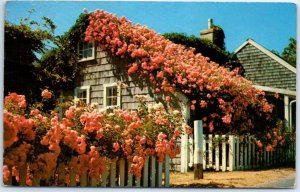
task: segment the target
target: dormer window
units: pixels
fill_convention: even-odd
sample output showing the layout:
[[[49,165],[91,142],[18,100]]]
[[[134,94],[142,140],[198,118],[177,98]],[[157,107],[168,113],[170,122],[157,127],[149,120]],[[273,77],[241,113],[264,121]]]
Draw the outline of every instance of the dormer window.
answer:
[[[79,62],[84,61],[86,61],[91,60],[95,58],[95,48],[94,43],[83,42],[79,44],[78,49],[78,56],[79,56],[78,60]]]

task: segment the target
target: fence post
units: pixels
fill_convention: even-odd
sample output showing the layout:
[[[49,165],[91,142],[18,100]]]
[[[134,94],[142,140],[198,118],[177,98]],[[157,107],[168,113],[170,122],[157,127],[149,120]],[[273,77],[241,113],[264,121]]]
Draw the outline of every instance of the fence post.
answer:
[[[116,159],[112,160],[110,167],[110,187],[115,187],[116,177],[116,160],[114,160]]]
[[[185,132],[184,130],[184,132],[181,136],[182,140],[181,138],[181,173],[186,173],[188,169],[188,136]]]
[[[133,183],[133,174],[131,173],[127,173],[128,175],[128,180],[127,185],[128,187],[132,187]],[[128,161],[128,165],[127,163],[128,169],[130,169],[132,162],[130,161]]]
[[[162,162],[158,162],[158,166],[157,177],[157,187],[162,187]]]
[[[149,157],[146,157],[143,169],[143,187],[148,187],[148,177],[149,173],[148,175],[149,165]]]
[[[248,136],[247,140],[248,142],[248,168],[251,168],[251,159],[252,161],[251,148],[252,148],[251,145],[251,136]]]
[[[229,171],[231,171],[235,170],[235,139],[233,135],[229,135]]]
[[[238,162],[240,162],[239,166],[240,164],[240,169],[244,170],[244,145],[245,147],[244,141],[241,141],[240,138],[238,138],[240,147],[239,146],[240,150],[238,154],[239,154],[239,157],[240,161]]]
[[[208,137],[208,147],[209,145],[208,152],[209,161],[208,164],[209,168],[212,168],[213,166],[213,149],[214,151],[213,144],[213,139],[212,134],[209,134]]]
[[[101,175],[101,187],[106,187],[107,183],[108,171],[109,169],[105,164],[103,172]]]
[[[151,170],[150,175],[151,173],[151,178],[150,182],[151,180],[151,185],[149,186],[154,187],[155,187],[156,181],[156,160],[155,156],[151,156]]]
[[[235,165],[236,170],[240,170],[241,169],[240,162],[240,142],[239,138],[236,137],[238,136],[234,136],[234,140],[236,141],[234,141],[236,145],[235,151],[234,151],[235,153],[233,154],[235,159],[236,164]]]
[[[189,167],[192,167],[194,164],[194,139],[193,135],[189,135],[188,138],[188,146],[189,160],[189,164],[188,162]]]
[[[141,177],[135,177],[135,187],[140,187],[141,185]]]
[[[207,153],[206,153],[207,151],[206,147],[207,141],[206,137],[203,136],[202,140],[203,138],[203,170],[206,170],[207,166],[207,161],[206,163],[207,159]]]
[[[220,161],[219,156],[220,152],[219,143],[219,135],[215,135],[216,144],[215,145],[215,170],[218,171],[220,170]]]
[[[203,179],[203,129],[202,120],[196,120],[198,121],[194,121],[194,133],[195,141],[194,160],[194,179]]]
[[[169,187],[170,175],[170,159],[169,155],[166,155],[165,160],[165,172],[164,183],[165,187]]]
[[[124,187],[125,185],[125,160],[123,159],[122,158],[119,162],[119,170],[120,176],[119,185],[120,187]]]
[[[224,173],[227,169],[226,160],[226,142],[227,144],[226,140],[226,136],[224,135],[222,135],[222,170]]]

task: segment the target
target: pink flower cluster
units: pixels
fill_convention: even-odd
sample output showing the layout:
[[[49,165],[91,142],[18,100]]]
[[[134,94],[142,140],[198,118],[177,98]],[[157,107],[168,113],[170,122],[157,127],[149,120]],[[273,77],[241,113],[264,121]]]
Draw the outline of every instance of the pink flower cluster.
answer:
[[[176,156],[179,152],[179,147],[175,144],[181,133],[182,119],[179,112],[175,110],[174,113],[168,113],[163,109],[162,104],[148,106],[144,103],[138,111],[129,111],[117,109],[109,113],[96,111],[91,106],[81,107],[76,107],[72,104],[65,112],[65,117],[59,120],[58,113],[53,111],[51,114],[43,112],[38,109],[32,109],[28,112],[22,108],[14,107],[20,104],[11,98],[24,98],[14,94],[5,98],[7,108],[4,109],[4,179],[6,182],[11,174],[18,175],[21,167],[27,168],[27,185],[32,185],[34,178],[49,179],[57,173],[57,165],[63,163],[67,174],[72,171],[79,175],[85,173],[89,173],[91,178],[98,178],[103,171],[107,158],[114,159],[124,158],[132,162],[130,172],[139,177],[146,158],[151,155],[157,155],[161,162],[167,153],[172,158]],[[69,183],[68,178],[65,183]]]
[[[86,30],[86,41],[97,43],[101,49],[121,58],[130,58],[133,62],[129,63],[123,67],[128,70],[128,75],[141,81],[150,82],[151,88],[167,102],[173,101],[174,93],[177,90],[192,98],[196,98],[195,102],[191,102],[191,110],[195,110],[199,107],[203,111],[214,109],[217,115],[207,117],[214,127],[215,122],[222,122],[225,127],[235,124],[235,122],[243,127],[253,128],[253,124],[248,122],[249,117],[253,112],[249,111],[249,107],[258,113],[271,113],[273,106],[267,103],[263,92],[255,89],[250,82],[239,75],[237,71],[231,71],[213,62],[209,62],[209,58],[205,57],[200,54],[195,54],[193,48],[187,48],[181,45],[175,44],[158,34],[144,26],[135,25],[129,21],[124,17],[119,18],[114,15],[102,10],[97,10],[94,12],[89,13],[89,25]]]
[[[41,96],[46,99],[51,99],[52,95],[52,93],[47,89],[46,89],[42,91]]]

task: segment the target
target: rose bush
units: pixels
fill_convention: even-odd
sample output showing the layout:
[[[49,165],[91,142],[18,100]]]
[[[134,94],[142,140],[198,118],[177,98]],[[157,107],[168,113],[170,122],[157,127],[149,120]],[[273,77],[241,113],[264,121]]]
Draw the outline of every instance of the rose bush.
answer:
[[[67,171],[67,176],[72,169],[78,175],[88,172],[90,177],[98,178],[104,169],[105,163],[109,163],[110,160],[123,158],[132,162],[130,171],[136,176],[140,178],[142,169],[146,157],[150,155],[156,155],[159,161],[163,161],[166,154],[173,158],[180,152],[178,147],[175,143],[180,136],[183,123],[181,115],[177,110],[166,112],[162,104],[146,104],[143,97],[138,98],[141,102],[140,108],[136,111],[130,111],[118,109],[111,110],[110,112],[101,112],[93,107],[84,105],[82,102],[76,103],[69,102],[69,108],[65,111],[63,119],[59,120],[59,114],[55,111],[45,113],[36,108],[29,110],[26,106],[25,97],[13,93],[5,97],[4,110],[4,179],[6,182],[13,168],[16,177],[18,176],[21,167],[28,169],[28,174],[26,183],[31,186],[33,178],[39,178],[43,180],[50,180],[54,183],[58,179],[54,177],[58,170],[58,164],[62,163]],[[51,98],[43,95],[44,99]]]
[[[273,105],[268,102],[263,91],[255,89],[251,82],[239,75],[237,71],[230,71],[205,57],[200,54],[195,54],[193,48],[188,48],[178,44],[173,43],[154,31],[138,24],[136,25],[131,22],[124,17],[119,18],[112,14],[102,10],[98,10],[88,13],[89,19],[89,24],[85,33],[85,40],[96,44],[104,51],[108,52],[113,57],[117,57],[127,62],[116,62],[117,68],[123,67],[129,76],[142,87],[147,86],[154,92],[158,99],[163,100],[170,105],[177,102],[175,94],[176,91],[183,93],[189,98],[191,110],[192,119],[202,119],[205,133],[212,132],[220,134],[229,133],[244,135],[247,134],[254,134],[260,138],[264,137],[264,143],[269,142],[266,135],[276,129],[276,119],[272,118]]]

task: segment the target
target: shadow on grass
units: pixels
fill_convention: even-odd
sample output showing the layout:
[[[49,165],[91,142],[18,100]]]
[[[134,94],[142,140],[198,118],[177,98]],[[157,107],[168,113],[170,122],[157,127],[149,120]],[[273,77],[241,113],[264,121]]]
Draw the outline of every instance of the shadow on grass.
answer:
[[[196,183],[186,184],[171,184],[171,186],[169,187],[176,188],[234,188],[234,186],[232,185],[228,185],[220,184],[212,182],[211,182],[207,184]]]

